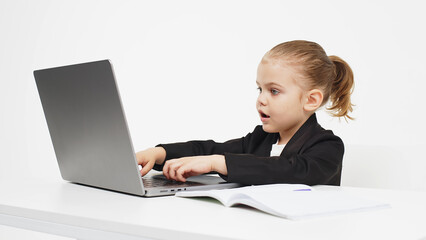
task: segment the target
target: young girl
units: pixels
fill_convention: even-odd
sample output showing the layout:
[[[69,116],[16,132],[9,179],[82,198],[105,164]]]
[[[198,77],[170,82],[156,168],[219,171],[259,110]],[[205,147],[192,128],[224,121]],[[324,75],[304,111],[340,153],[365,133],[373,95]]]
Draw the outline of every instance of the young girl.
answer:
[[[344,145],[341,139],[329,130],[324,130],[317,122],[315,111],[330,100],[332,105],[328,108],[334,116],[352,119],[348,114],[353,111],[350,99],[354,84],[352,71],[348,64],[337,56],[327,56],[325,52],[321,46],[313,42],[297,40],[279,44],[266,53],[259,64],[257,72],[257,83],[259,91],[256,107],[263,125],[255,128],[253,132],[242,138],[232,140],[222,143],[217,143],[211,140],[205,141],[190,141],[185,143],[165,144],[136,153],[138,164],[142,165],[141,175],[145,175],[153,168],[160,171],[169,179],[185,182],[188,177],[205,173],[216,172],[229,182],[235,182],[248,185],[259,184],[286,183],[300,183],[312,185],[321,184],[340,185]]]

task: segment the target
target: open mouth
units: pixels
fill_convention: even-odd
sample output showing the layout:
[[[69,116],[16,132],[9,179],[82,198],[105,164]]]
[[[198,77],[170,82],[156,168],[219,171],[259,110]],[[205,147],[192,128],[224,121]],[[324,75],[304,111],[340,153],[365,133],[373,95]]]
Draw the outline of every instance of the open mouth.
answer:
[[[259,113],[262,119],[269,119],[270,117],[270,116],[266,114],[261,111],[259,111]]]
[[[261,117],[264,118],[270,118],[270,116],[263,113],[261,113]]]

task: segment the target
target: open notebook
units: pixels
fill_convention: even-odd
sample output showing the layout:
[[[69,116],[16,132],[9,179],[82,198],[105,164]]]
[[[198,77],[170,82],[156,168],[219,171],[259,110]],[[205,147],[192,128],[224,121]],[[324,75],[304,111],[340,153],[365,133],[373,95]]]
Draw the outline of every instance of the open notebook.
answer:
[[[233,189],[183,192],[176,193],[177,197],[209,197],[214,198],[221,202],[225,206],[230,207],[242,204],[255,208],[270,214],[285,218],[294,220],[321,216],[368,210],[390,207],[388,204],[366,199],[360,198],[341,191],[327,191],[315,190],[307,185],[297,184],[273,184],[269,185],[251,186]]]

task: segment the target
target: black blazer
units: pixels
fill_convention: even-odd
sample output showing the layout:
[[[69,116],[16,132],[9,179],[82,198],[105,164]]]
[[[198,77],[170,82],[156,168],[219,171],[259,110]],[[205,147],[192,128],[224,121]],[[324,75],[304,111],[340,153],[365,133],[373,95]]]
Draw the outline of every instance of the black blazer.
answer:
[[[271,146],[276,143],[279,137],[279,133],[268,133],[262,130],[262,126],[257,126],[254,131],[241,138],[232,140],[222,143],[217,143],[212,140],[202,141],[191,141],[183,143],[165,144],[157,145],[163,147],[166,151],[166,160],[188,156],[219,154],[225,155],[228,176],[221,176],[229,182],[235,182],[248,185],[282,183],[301,183],[311,185],[323,184],[332,185],[340,185],[341,178],[342,162],[344,151],[344,145],[341,139],[333,134],[332,130],[325,130],[317,123],[316,114],[313,114],[301,127],[294,135],[287,144],[279,157],[270,157]],[[154,169],[161,171],[164,165],[155,165]]]

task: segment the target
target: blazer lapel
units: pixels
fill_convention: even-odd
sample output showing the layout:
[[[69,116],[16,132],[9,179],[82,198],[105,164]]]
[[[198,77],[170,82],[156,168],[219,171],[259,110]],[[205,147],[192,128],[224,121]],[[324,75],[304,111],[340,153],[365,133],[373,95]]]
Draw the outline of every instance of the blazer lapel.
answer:
[[[272,145],[277,143],[277,142],[279,138],[279,133],[276,133],[272,134],[268,134],[268,135],[264,141],[262,145],[263,146],[259,148],[259,156],[270,156],[271,151],[272,149]]]
[[[284,149],[281,154],[281,156],[288,158],[293,155],[298,153],[302,147],[304,143],[306,143],[312,136],[315,132],[315,129],[318,124],[316,116],[314,112],[308,119],[300,128],[294,135],[286,145]]]

